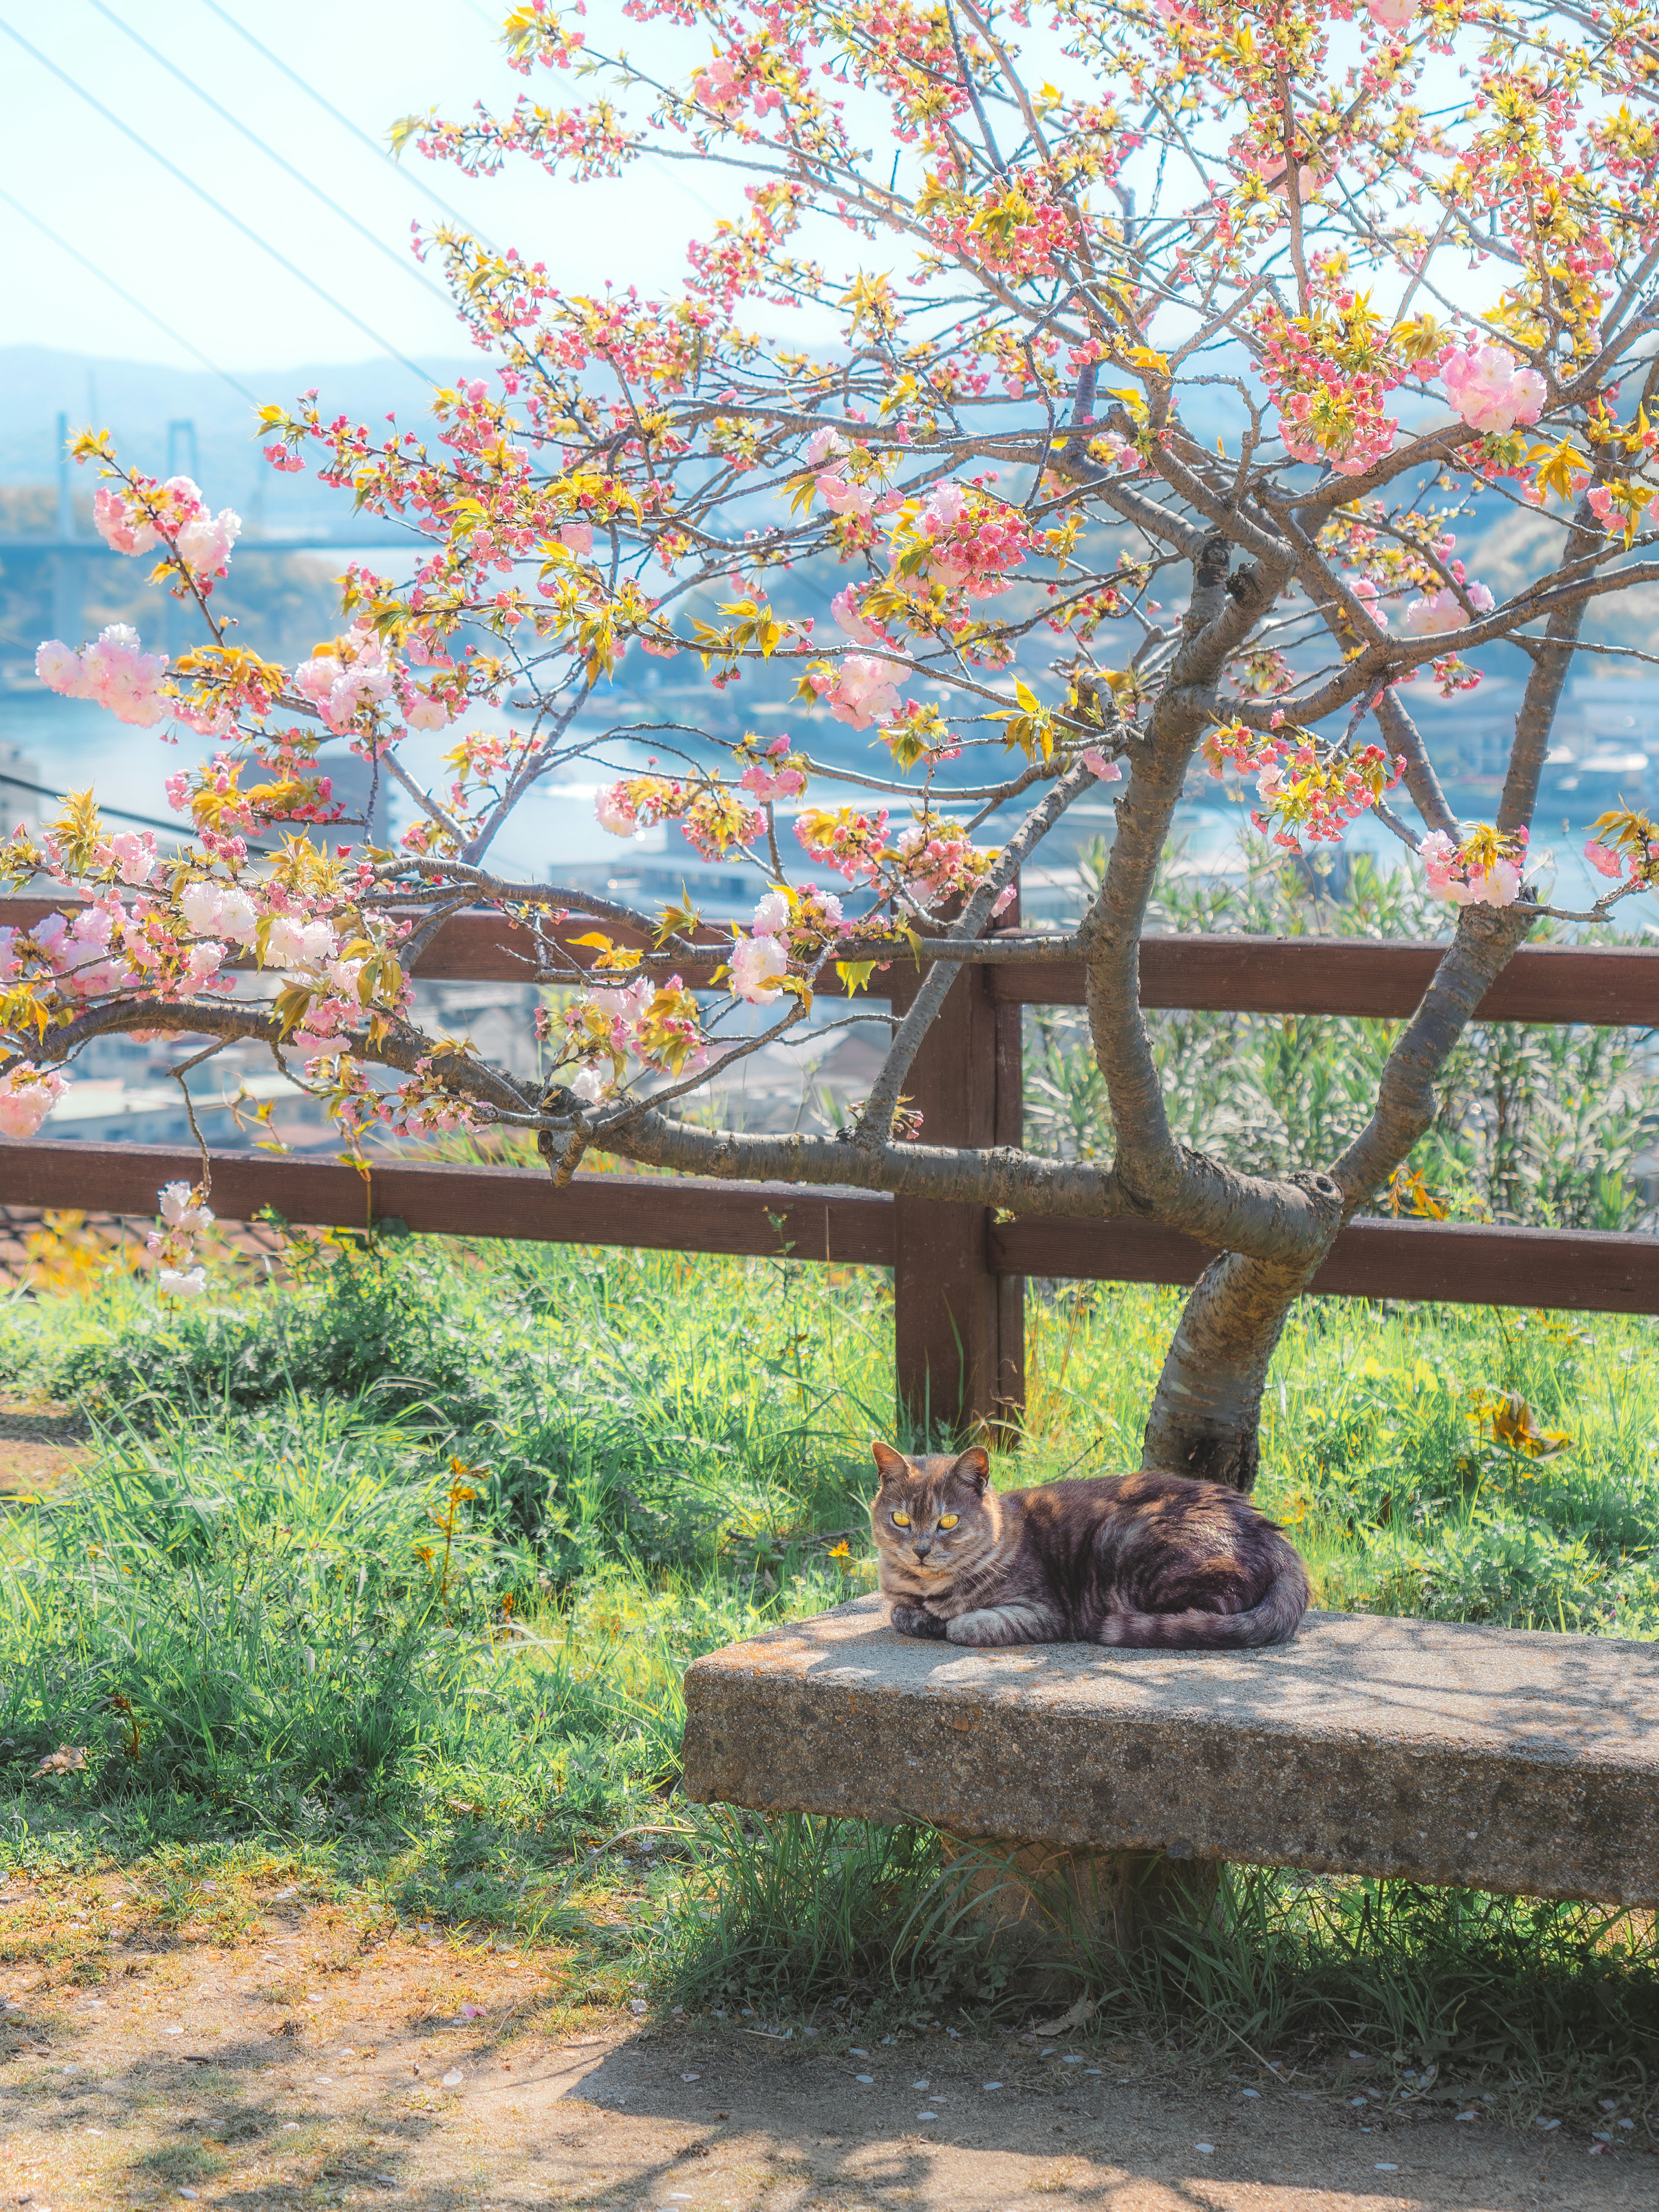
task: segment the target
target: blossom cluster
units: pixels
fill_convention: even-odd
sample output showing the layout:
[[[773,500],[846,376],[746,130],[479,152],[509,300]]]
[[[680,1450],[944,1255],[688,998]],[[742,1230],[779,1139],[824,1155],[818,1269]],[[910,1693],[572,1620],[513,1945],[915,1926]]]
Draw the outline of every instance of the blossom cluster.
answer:
[[[767,894],[754,908],[749,936],[736,938],[729,965],[734,994],[752,1004],[767,1005],[779,998],[793,950],[810,958],[821,953],[824,947],[853,934],[857,926],[844,915],[840,898],[810,884],[795,891],[779,890]]]
[[[919,513],[894,532],[894,572],[901,580],[921,579],[939,583],[946,591],[961,589],[975,599],[993,596],[1008,589],[1011,573],[1026,560],[1033,545],[1033,532],[1020,511],[951,479],[933,485]]]
[[[1659,825],[1638,810],[1618,809],[1601,814],[1594,825],[1594,834],[1583,848],[1586,861],[1606,878],[1639,884],[1659,883]]]
[[[1260,806],[1251,813],[1254,825],[1283,849],[1300,854],[1304,836],[1313,842],[1339,842],[1354,820],[1377,805],[1385,791],[1398,784],[1405,763],[1372,743],[1352,751],[1340,747],[1322,750],[1306,731],[1286,726],[1265,733],[1237,722],[1212,726],[1200,747],[1213,776],[1221,777],[1230,765],[1243,775],[1255,775]]]
[[[230,554],[241,528],[241,519],[228,507],[213,514],[195,482],[180,475],[162,482],[136,475],[117,488],[101,487],[94,495],[94,523],[111,550],[127,556],[142,556],[161,548],[173,555],[204,594],[211,591],[213,580],[227,574]]]
[[[862,730],[890,719],[900,710],[900,685],[906,672],[888,660],[861,654],[848,654],[838,663],[817,662],[811,665],[799,682],[799,693],[829,705],[834,718]]]
[[[626,837],[664,820],[678,819],[689,842],[707,858],[720,858],[733,848],[746,846],[765,832],[765,817],[716,780],[708,778],[686,785],[677,780],[649,775],[623,780],[599,790],[595,798],[595,818],[611,835]]]
[[[836,809],[807,808],[799,812],[794,825],[796,837],[810,860],[832,868],[850,884],[861,880],[878,883],[887,842],[888,811],[883,808],[868,812],[848,804]]]
[[[44,641],[36,650],[36,674],[49,689],[66,697],[92,699],[126,725],[149,727],[162,720],[169,710],[169,701],[162,688],[168,664],[166,654],[144,652],[137,632],[125,623],[107,626],[94,642],[78,652],[58,639]]]
[[[293,689],[313,705],[331,731],[339,735],[353,726],[366,711],[372,715],[390,702],[411,730],[444,729],[453,719],[452,708],[442,696],[417,686],[369,621],[359,619],[344,635],[320,647],[294,671]]]
[[[66,1079],[58,1070],[41,1068],[27,1060],[15,1060],[0,1078],[0,1134],[10,1139],[32,1139],[66,1087]]]
[[[1509,349],[1491,343],[1468,349],[1452,349],[1443,357],[1440,372],[1450,404],[1467,425],[1484,433],[1497,434],[1508,431],[1516,423],[1535,423],[1547,397],[1544,380],[1535,369],[1522,367]]]
[[[597,1103],[621,1091],[631,1055],[651,1071],[678,1076],[697,1073],[708,1062],[710,1053],[695,995],[676,974],[659,986],[645,976],[617,988],[598,988],[583,994],[562,1012],[565,1059],[575,1058],[580,1064],[566,1086],[583,1103]],[[611,1064],[608,1076],[600,1064],[607,1059]]]
[[[750,757],[739,779],[741,787],[761,804],[796,797],[806,788],[807,777],[802,766],[791,752],[789,738],[785,734],[766,744],[757,757]],[[758,744],[758,741],[745,739],[745,748]]]
[[[198,1243],[215,1223],[215,1215],[206,1203],[206,1191],[200,1184],[193,1188],[180,1179],[162,1188],[158,1194],[161,1226],[149,1233],[146,1249],[157,1267],[157,1287],[163,1294],[176,1297],[199,1297],[206,1288],[205,1267],[198,1256]]]
[[[1442,830],[1425,835],[1419,848],[1425,866],[1427,886],[1431,895],[1459,907],[1482,904],[1502,908],[1514,903],[1522,887],[1528,832],[1522,828],[1507,836],[1487,825],[1480,825],[1459,842]]]

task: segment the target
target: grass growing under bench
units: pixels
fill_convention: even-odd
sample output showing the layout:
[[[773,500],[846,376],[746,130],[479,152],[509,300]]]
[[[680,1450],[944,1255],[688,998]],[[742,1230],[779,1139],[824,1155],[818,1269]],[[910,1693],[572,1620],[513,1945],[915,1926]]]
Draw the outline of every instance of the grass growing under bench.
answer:
[[[137,1284],[14,1304],[0,1331],[7,1387],[85,1407],[94,1431],[77,1475],[0,1522],[0,1869],[31,1872],[46,1894],[122,1877],[134,1912],[231,1934],[276,1875],[395,1920],[507,1931],[544,1945],[573,2002],[635,1993],[775,2017],[1006,2017],[1013,2002],[973,1942],[932,1839],[918,1832],[698,1811],[675,1796],[684,1667],[702,1651],[867,1587],[868,1437],[890,1429],[890,1315],[881,1275],[779,1264],[410,1241],[338,1253],[286,1288],[246,1283],[201,1308],[167,1311]],[[1264,1429],[1263,1503],[1293,1530],[1326,1604],[1649,1638],[1659,1635],[1659,1395],[1651,1323],[1321,1301],[1299,1310],[1274,1363]],[[1407,2091],[1640,2106],[1659,2058],[1659,1953],[1650,1919],[1461,1893],[1233,1870],[1218,1911],[1155,1960],[1102,1972],[1103,2022],[1113,2031],[1315,2066],[1340,2044],[1371,2049]],[[1093,1286],[1032,1301],[1029,1439],[996,1468],[1005,1484],[1129,1465],[1178,1302],[1171,1292]]]

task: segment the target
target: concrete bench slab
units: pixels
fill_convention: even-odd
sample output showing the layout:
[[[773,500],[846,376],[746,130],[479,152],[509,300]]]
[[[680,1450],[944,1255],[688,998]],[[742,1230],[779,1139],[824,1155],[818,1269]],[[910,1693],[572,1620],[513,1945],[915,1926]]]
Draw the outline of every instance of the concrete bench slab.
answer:
[[[898,1637],[887,1626],[887,1601],[874,1595],[704,1656],[688,1670],[684,1787],[694,1801],[933,1825],[955,1836],[1010,1838],[1094,1852],[1160,1850],[1177,1858],[1217,1859],[1632,1905],[1659,1901],[1659,1644],[1340,1613],[1310,1613],[1291,1644],[1240,1654],[1127,1651],[1071,1644],[976,1651]]]

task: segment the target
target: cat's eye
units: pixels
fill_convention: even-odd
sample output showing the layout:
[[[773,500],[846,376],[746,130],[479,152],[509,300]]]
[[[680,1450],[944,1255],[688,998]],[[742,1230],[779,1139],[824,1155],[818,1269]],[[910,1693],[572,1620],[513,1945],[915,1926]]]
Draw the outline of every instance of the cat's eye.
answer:
[[[949,1529],[954,1528],[957,1523],[959,1516],[953,1513],[940,1516],[938,1526],[942,1529]]]
[[[908,1527],[911,1525],[910,1516],[903,1513],[895,1512],[892,1516],[895,1525],[901,1527]]]

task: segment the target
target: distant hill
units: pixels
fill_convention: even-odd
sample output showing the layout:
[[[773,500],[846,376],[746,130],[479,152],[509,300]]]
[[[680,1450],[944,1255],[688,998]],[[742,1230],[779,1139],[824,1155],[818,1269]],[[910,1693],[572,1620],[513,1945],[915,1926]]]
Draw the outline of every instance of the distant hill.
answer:
[[[64,411],[74,430],[90,422],[113,431],[123,455],[148,472],[167,473],[169,421],[194,422],[198,477],[212,502],[255,511],[267,529],[337,520],[351,511],[349,496],[331,493],[307,476],[279,475],[262,461],[253,435],[254,410],[216,374],[143,362],[97,358],[35,346],[0,347],[0,486],[54,483],[58,462],[57,416]],[[406,428],[427,426],[427,388],[398,362],[383,359],[349,363],[310,363],[238,372],[238,380],[261,400],[285,404],[314,386],[326,409],[376,426],[393,410]],[[454,353],[428,363],[434,382],[452,382],[463,372],[477,374],[483,363],[458,331]]]

